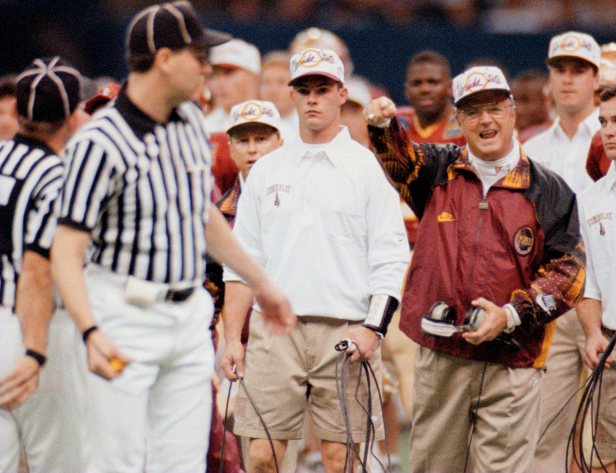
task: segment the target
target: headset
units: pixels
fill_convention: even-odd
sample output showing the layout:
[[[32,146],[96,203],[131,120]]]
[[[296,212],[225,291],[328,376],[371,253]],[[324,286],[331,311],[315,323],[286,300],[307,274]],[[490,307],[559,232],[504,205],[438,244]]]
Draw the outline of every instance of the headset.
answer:
[[[424,332],[435,336],[448,338],[453,336],[454,334],[478,330],[485,321],[486,314],[485,310],[480,307],[472,307],[465,314],[462,325],[456,325],[456,312],[454,308],[443,301],[437,301],[421,319],[421,328]],[[518,342],[513,337],[503,334],[499,334],[493,341],[498,342],[505,346],[516,351],[521,348]]]

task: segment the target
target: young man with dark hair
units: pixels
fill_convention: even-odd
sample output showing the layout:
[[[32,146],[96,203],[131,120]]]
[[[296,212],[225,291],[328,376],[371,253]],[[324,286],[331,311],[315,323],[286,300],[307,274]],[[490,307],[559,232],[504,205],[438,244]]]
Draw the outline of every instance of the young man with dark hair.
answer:
[[[405,95],[411,107],[399,107],[397,117],[409,136],[413,141],[420,142],[453,143],[459,145],[465,144],[464,138],[455,117],[455,110],[452,104],[451,74],[449,64],[446,58],[437,52],[426,50],[418,53],[410,59],[407,68],[405,86]]]
[[[241,342],[241,331],[246,313],[252,304],[252,294],[238,275],[225,269],[226,290],[224,315],[226,348],[223,367],[229,380],[241,375],[271,434],[278,461],[282,461],[288,440],[302,438],[304,415],[310,411],[316,435],[321,439],[321,450],[325,472],[344,472],[348,434],[358,443],[366,436],[366,416],[354,396],[367,406],[368,390],[365,381],[355,393],[360,371],[359,364],[352,365],[348,371],[349,431],[345,425],[336,388],[336,362],[342,356],[334,347],[341,339],[350,339],[356,348],[349,361],[369,360],[378,377],[380,370],[380,340],[385,334],[398,299],[409,253],[397,196],[371,152],[350,138],[348,130],[340,125],[340,110],[347,98],[343,64],[332,50],[307,49],[291,57],[291,97],[298,111],[300,140],[282,147],[262,158],[253,166],[239,202],[234,234],[254,258],[263,263],[271,277],[288,293],[298,317],[298,325],[292,332],[275,340],[264,335],[261,307],[254,306],[246,355]],[[248,472],[275,472],[277,468],[267,436],[245,394],[240,391],[236,405],[235,433],[251,438]],[[377,409],[372,411],[377,434],[382,435],[381,419]],[[277,369],[276,377],[271,375],[274,364]],[[374,390],[372,400],[379,398]]]
[[[586,283],[584,293],[584,298],[576,307],[578,317],[585,333],[584,361],[591,370],[597,368],[599,359],[616,333],[616,313],[614,309],[616,293],[616,281],[610,272],[616,262],[614,224],[616,194],[614,188],[616,181],[616,169],[613,163],[616,158],[616,87],[612,86],[604,90],[600,95],[599,120],[601,126],[600,133],[610,165],[607,174],[578,196],[578,203],[580,211],[580,227],[588,258]],[[593,413],[597,412],[597,423],[592,425],[596,428],[596,438],[593,442],[597,450],[593,454],[593,472],[616,473],[616,370],[614,366],[614,353],[609,358],[595,402],[600,403],[593,408]],[[585,454],[586,461],[590,461],[589,455]]]
[[[10,473],[18,472],[19,459],[22,449],[31,473],[76,473],[84,471],[79,421],[81,410],[76,394],[80,392],[78,370],[74,353],[75,328],[69,317],[59,311],[54,315],[55,304],[49,255],[56,224],[53,208],[62,188],[63,163],[58,155],[79,124],[81,77],[78,71],[58,57],[35,60],[15,81],[16,109],[19,125],[18,134],[0,145],[0,334],[0,423],[0,471]]]
[[[188,1],[150,6],[136,15],[128,27],[126,49],[132,69],[114,104],[105,108],[72,139],[65,151],[67,169],[59,213],[59,226],[52,250],[53,272],[64,303],[82,334],[88,356],[86,429],[90,463],[86,472],[204,472],[211,413],[211,384],[214,356],[209,328],[212,316],[212,300],[202,286],[205,276],[205,251],[239,271],[252,287],[275,330],[286,331],[295,321],[286,298],[275,288],[259,266],[242,251],[217,207],[210,205],[211,158],[201,110],[191,101],[209,68],[206,59],[207,48],[228,41],[228,36],[203,28]],[[149,67],[136,66],[131,59],[149,57]],[[88,266],[82,267],[88,253]]]
[[[591,35],[571,31],[554,36],[550,42],[546,61],[548,68],[548,80],[556,117],[550,128],[528,140],[523,146],[532,159],[561,176],[574,192],[579,193],[593,184],[585,169],[586,159],[593,136],[599,128],[598,112],[594,101],[599,82],[600,47]],[[535,469],[536,473],[550,473],[564,469],[566,460],[568,435],[575,418],[576,409],[575,396],[588,374],[583,362],[584,334],[573,309],[548,327],[553,339],[546,363],[541,405],[541,429],[544,434],[537,448]]]

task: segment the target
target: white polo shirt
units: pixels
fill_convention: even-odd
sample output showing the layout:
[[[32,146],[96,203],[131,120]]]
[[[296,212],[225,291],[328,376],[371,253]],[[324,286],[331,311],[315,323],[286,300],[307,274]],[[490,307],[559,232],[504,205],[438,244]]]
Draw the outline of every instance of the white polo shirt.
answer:
[[[609,329],[616,330],[616,185],[616,167],[611,163],[607,174],[586,190],[578,195],[578,205],[580,221],[580,228],[586,251],[587,260],[586,269],[586,279],[584,297],[600,300],[602,304],[602,324]]]
[[[560,121],[557,117],[551,127],[545,131],[533,137],[523,144],[523,148],[528,156],[536,162],[555,172],[564,179],[574,192],[579,193],[594,183],[587,173],[585,168],[588,151],[593,137],[600,127],[598,119],[599,111],[596,109],[581,122],[573,138],[569,139],[560,125]]]
[[[249,254],[262,264],[270,277],[288,295],[296,315],[314,315],[351,320],[364,320],[367,314],[370,295],[384,294],[400,299],[403,280],[410,257],[409,248],[397,193],[389,182],[374,155],[367,149],[351,139],[347,129],[343,126],[332,142],[319,147],[298,141],[283,147],[260,159],[252,168],[239,202],[233,233]],[[241,280],[230,268],[225,267],[224,281]]]

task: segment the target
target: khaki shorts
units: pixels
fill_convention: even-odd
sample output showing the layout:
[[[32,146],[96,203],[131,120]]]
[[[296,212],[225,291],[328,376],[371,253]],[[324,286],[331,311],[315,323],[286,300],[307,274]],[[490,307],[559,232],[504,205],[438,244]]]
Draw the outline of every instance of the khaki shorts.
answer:
[[[313,419],[315,435],[322,440],[345,443],[347,439],[347,432],[343,418],[336,383],[336,361],[340,373],[344,354],[336,351],[333,346],[346,336],[348,329],[362,325],[362,323],[323,317],[307,316],[299,317],[297,325],[290,334],[270,337],[264,329],[261,314],[255,311],[251,318],[244,384],[263,419],[272,438],[281,440],[302,438],[304,417],[307,409]],[[363,375],[356,395],[357,380],[360,373],[360,363],[354,363],[348,367],[346,397],[353,440],[357,443],[364,441],[366,430],[366,414],[355,396],[368,409],[368,389]],[[267,438],[265,431],[244,392],[240,386],[236,402],[234,432],[238,435],[254,438]],[[374,381],[371,378],[372,416],[379,440],[383,437],[381,408]],[[370,363],[380,385],[381,374],[380,349],[373,356]]]

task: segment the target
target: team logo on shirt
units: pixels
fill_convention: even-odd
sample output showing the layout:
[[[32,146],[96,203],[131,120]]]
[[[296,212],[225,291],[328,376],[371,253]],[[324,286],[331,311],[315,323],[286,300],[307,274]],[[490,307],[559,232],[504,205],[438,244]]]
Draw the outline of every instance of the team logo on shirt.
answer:
[[[275,194],[273,203],[275,207],[279,207],[281,204],[280,193],[290,194],[292,189],[292,185],[282,184],[274,184],[266,188],[266,196],[270,196],[271,194]]]
[[[613,220],[612,212],[601,212],[587,219],[587,224],[589,228],[596,224],[599,224],[599,233],[601,237],[605,236],[606,232],[605,226],[603,225],[602,221],[607,220]]]
[[[516,251],[519,255],[523,256],[527,255],[532,251],[534,244],[534,234],[531,228],[526,226],[521,228],[515,233],[513,242]]]

